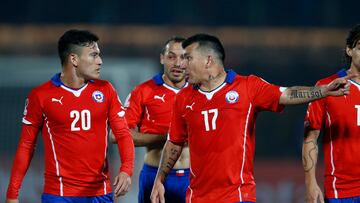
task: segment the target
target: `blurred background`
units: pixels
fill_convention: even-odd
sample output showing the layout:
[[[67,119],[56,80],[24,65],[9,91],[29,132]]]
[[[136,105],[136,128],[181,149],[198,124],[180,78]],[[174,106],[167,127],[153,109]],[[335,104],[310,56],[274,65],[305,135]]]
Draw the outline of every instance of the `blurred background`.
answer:
[[[92,30],[100,37],[100,47],[103,57],[102,78],[114,83],[122,102],[135,85],[150,78],[162,69],[159,63],[159,56],[163,43],[173,35],[181,35],[187,37],[199,32],[212,34],[218,36],[224,44],[226,53],[226,67],[234,69],[240,74],[245,75],[254,74],[262,77],[268,81],[282,86],[303,85],[314,85],[317,80],[332,74],[345,67],[343,53],[347,31],[360,21],[359,9],[360,1],[322,0],[298,0],[292,1],[280,0],[276,1],[270,0],[193,0],[171,1],[161,0],[147,1],[143,0],[135,1],[110,0],[104,1],[85,0],[71,1],[17,0],[2,0],[0,16],[0,161],[0,202],[4,202],[12,162],[19,139],[21,120],[26,96],[32,88],[50,79],[53,74],[61,70],[60,62],[57,55],[57,40],[67,30],[72,28]],[[306,105],[287,107],[282,114],[263,113],[258,117],[256,138],[255,175],[257,183],[257,193],[258,203],[304,203],[304,184],[301,160],[301,151],[303,135],[303,121]],[[20,192],[20,202],[39,202],[42,191],[43,179],[43,156],[42,139],[39,135],[36,152]],[[116,202],[131,203],[137,202],[137,193],[138,175],[142,165],[144,148],[137,148],[132,188],[131,192]],[[109,146],[110,161],[112,172],[118,170],[119,162],[116,147]],[[321,161],[318,168],[319,184],[322,184],[322,166]]]

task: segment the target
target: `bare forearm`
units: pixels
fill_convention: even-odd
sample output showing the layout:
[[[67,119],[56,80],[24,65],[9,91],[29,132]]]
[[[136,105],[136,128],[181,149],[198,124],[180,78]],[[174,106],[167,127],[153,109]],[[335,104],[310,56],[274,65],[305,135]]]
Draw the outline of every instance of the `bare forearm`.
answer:
[[[167,138],[167,136],[165,135],[152,134],[142,133],[131,131],[134,142],[134,143],[136,147],[161,145],[161,146],[166,142]]]
[[[305,174],[305,182],[308,183],[315,181],[316,181],[315,170],[316,172],[316,167],[318,156],[318,150],[317,139],[319,135],[320,132],[318,130],[314,130],[307,133],[306,134],[303,143],[303,150],[302,154],[303,166]]]
[[[326,96],[323,91],[323,86],[315,87],[295,86],[286,89],[282,94],[280,98],[280,104],[288,105],[295,104],[301,104],[313,101],[314,100],[322,98]]]
[[[182,151],[183,145],[178,145],[173,143],[169,141],[167,141],[164,146],[160,163],[156,179],[158,179],[162,182],[164,182],[166,177],[170,172],[180,156]]]

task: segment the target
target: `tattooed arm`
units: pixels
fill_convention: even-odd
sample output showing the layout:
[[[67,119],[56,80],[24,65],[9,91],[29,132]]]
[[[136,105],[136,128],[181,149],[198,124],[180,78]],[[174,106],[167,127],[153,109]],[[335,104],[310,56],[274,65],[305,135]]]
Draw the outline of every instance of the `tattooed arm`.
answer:
[[[348,95],[349,93],[350,84],[349,79],[356,75],[347,75],[347,76],[333,80],[330,84],[313,87],[309,87],[297,86],[287,88],[281,95],[279,103],[284,105],[299,104],[306,103],[315,100],[320,99],[327,96],[341,96]]]
[[[302,154],[303,166],[305,174],[305,185],[306,189],[305,193],[306,197],[306,202],[309,203],[317,203],[319,199],[320,203],[324,203],[324,199],[323,194],[317,182],[316,177],[316,165],[318,157],[318,149],[317,140],[319,136],[320,132],[319,130],[309,130],[306,134],[303,143],[303,149]]]
[[[183,144],[179,145],[170,141],[167,141],[164,146],[160,163],[159,167],[154,183],[150,198],[152,203],[165,203],[164,193],[165,194],[164,184],[166,176],[168,175],[173,167],[180,156],[182,151],[183,145]]]

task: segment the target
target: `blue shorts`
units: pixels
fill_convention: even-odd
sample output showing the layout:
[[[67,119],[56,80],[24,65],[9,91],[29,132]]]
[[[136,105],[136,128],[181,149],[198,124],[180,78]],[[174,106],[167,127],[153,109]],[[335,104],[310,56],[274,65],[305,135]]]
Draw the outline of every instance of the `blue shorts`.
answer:
[[[111,193],[106,195],[98,196],[83,197],[65,196],[61,196],[43,193],[41,198],[42,202],[43,203],[113,203],[113,194]]]
[[[173,169],[168,175],[164,184],[165,190],[165,201],[172,203],[185,203],[186,199],[186,191],[189,185],[189,175],[190,169]],[[150,198],[151,192],[158,168],[154,167],[144,164],[142,169],[140,173],[139,182],[139,186],[138,203],[151,203]],[[177,174],[178,171],[178,176]]]
[[[339,199],[333,198],[325,198],[325,203],[360,203],[360,196],[355,196],[357,197],[343,198],[337,198]]]

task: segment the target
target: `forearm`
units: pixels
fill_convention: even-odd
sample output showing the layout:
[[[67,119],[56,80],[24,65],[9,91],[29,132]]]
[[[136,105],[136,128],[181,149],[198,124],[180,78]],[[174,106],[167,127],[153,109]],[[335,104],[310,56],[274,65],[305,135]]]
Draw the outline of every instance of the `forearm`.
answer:
[[[303,143],[303,150],[302,154],[303,166],[305,174],[305,183],[308,184],[316,183],[316,176],[315,174],[316,170],[316,166],[318,158],[318,148],[317,141],[320,131],[316,130],[313,130],[306,133]]]
[[[134,130],[131,130],[132,137],[134,142],[134,144],[136,147],[149,146],[163,146],[167,139],[167,135],[163,134],[165,135],[155,134],[141,133]]]
[[[28,169],[33,156],[36,145],[36,139],[38,131],[36,127],[25,125],[23,125],[22,129],[21,136],[15,157],[13,163],[10,179],[7,192],[7,198],[12,199],[17,199],[18,195],[19,188],[20,188],[24,177]]]
[[[180,156],[183,148],[183,144],[179,145],[171,142],[172,141],[167,141],[164,146],[160,163],[156,178],[156,180],[160,180],[163,184],[164,182],[166,177],[170,172]]]
[[[326,96],[327,96],[324,92],[324,87],[322,86],[311,87],[299,86],[294,86],[286,89],[281,95],[279,103],[285,105],[301,104],[313,101],[314,100],[322,98]]]
[[[132,176],[134,164],[134,156],[135,158],[134,151],[134,144],[129,131],[126,129],[124,129],[123,135],[118,137],[117,140],[117,145],[121,160],[121,164],[120,171],[125,172],[130,176]]]

